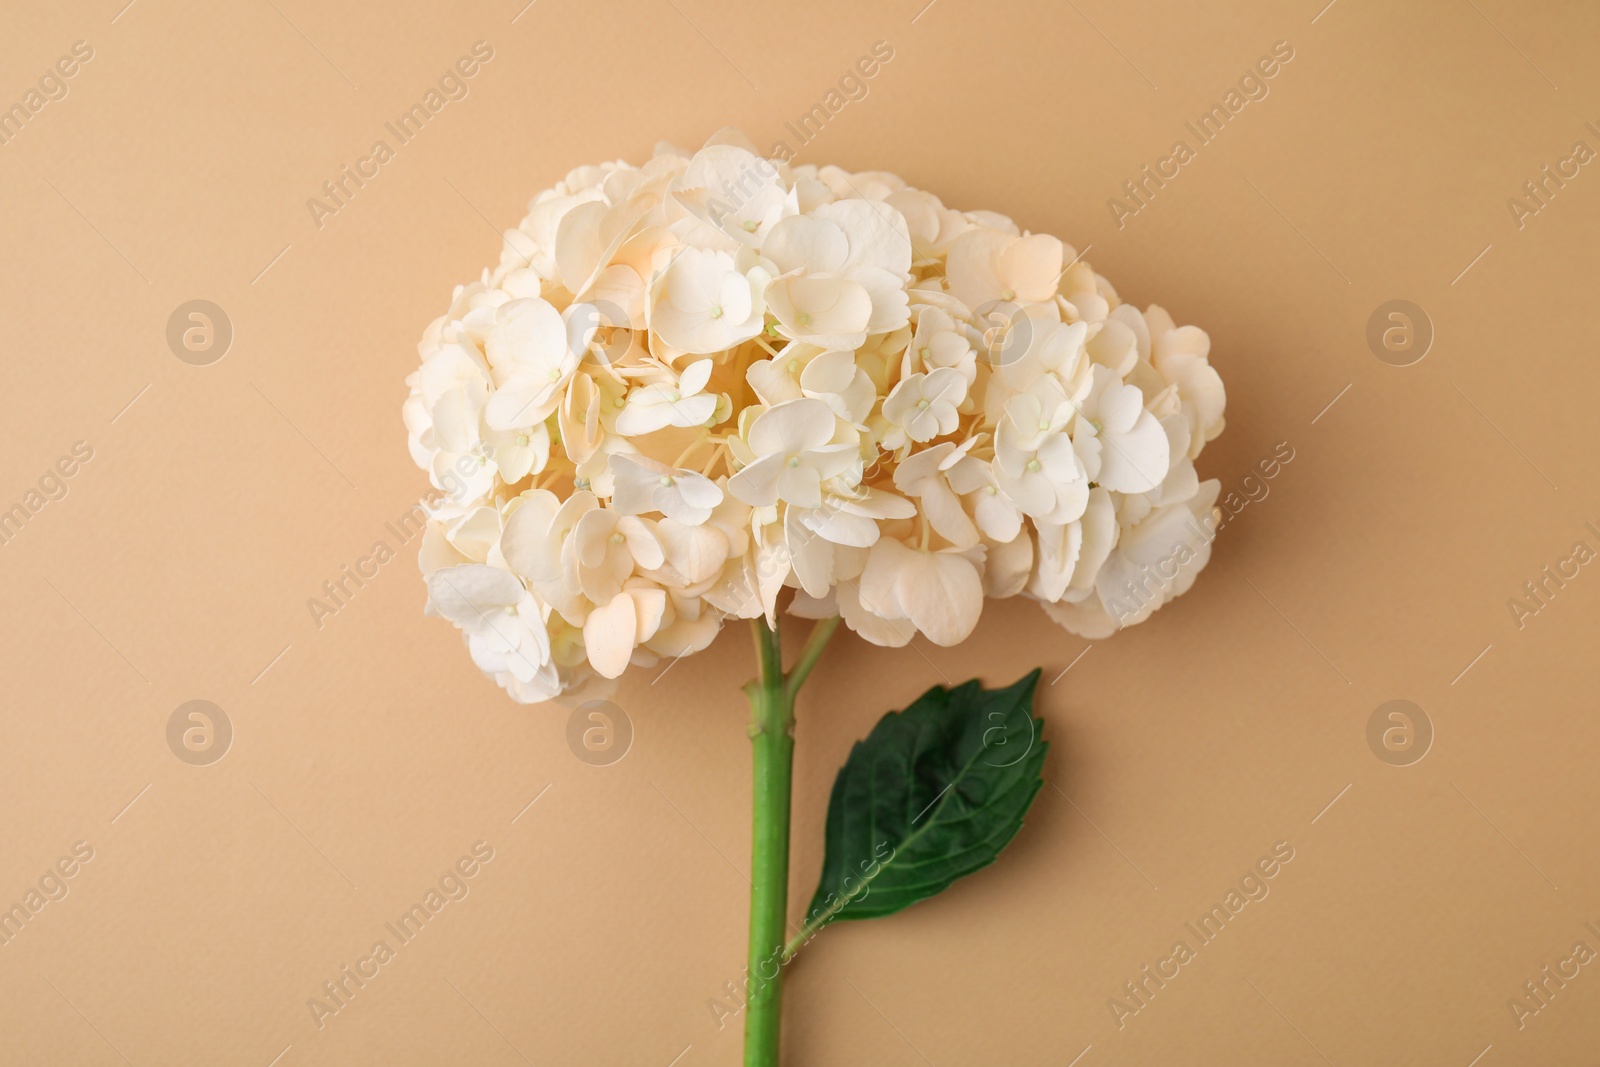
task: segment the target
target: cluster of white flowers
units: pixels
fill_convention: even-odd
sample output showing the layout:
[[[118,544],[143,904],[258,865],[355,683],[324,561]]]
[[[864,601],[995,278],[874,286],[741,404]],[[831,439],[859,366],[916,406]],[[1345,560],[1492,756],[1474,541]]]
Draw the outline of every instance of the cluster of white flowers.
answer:
[[[455,292],[451,309],[426,330],[404,410],[413,457],[449,495],[432,515],[421,555],[431,610],[461,628],[476,663],[523,703],[548,700],[586,680],[706,648],[727,618],[774,617],[785,588],[789,613],[814,618],[836,615],[869,642],[900,647],[919,633],[940,646],[959,643],[975,628],[985,597],[1031,596],[1068,630],[1094,638],[1141,619],[1188,586],[1210,552],[1194,525],[1211,521],[1218,483],[1198,481],[1193,461],[1223,427],[1224,385],[1208,362],[1209,338],[1154,306],[1140,313],[1057,237],[1024,233],[1004,215],[956,211],[891,174],[768,162],[732,132],[692,155],[664,146],[641,168],[619,162],[580,168],[532,201],[527,217],[507,235],[499,266]]]

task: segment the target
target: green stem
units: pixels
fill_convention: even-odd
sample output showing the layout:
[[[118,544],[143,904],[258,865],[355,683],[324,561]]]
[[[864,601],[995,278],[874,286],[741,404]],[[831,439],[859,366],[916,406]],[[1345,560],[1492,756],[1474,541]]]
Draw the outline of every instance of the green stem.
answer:
[[[797,662],[790,672],[785,685],[786,694],[791,702],[815,665],[840,622],[840,618],[837,616],[818,621],[813,628]]]
[[[753,776],[752,807],[752,874],[744,1067],[775,1067],[779,1064],[782,967],[788,956],[785,946],[793,747],[793,714],[795,695],[821,654],[839,619],[818,622],[791,675],[784,676],[779,632],[758,619],[752,621],[760,675],[744,687],[750,702]]]

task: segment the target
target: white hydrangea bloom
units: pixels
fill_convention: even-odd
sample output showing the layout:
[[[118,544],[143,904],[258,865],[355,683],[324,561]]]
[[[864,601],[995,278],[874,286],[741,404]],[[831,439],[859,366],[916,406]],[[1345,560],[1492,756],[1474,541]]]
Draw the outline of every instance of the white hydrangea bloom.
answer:
[[[522,703],[550,700],[588,680],[706,648],[727,618],[836,615],[869,642],[900,647],[917,635],[946,646],[971,634],[986,598],[1028,595],[1071,632],[1100,638],[1141,620],[1187,589],[1209,558],[1218,483],[1199,479],[1193,462],[1222,429],[1226,397],[1202,329],[1178,325],[1164,309],[1131,307],[1070,246],[987,211],[959,212],[886,172],[853,173],[762,159],[737,133],[724,132],[696,154],[664,148],[640,168],[619,162],[579,168],[531,202],[527,218],[507,234],[499,265],[454,293],[448,312],[425,330],[403,411],[412,456],[444,495],[422,543],[430,609],[461,629],[475,663]]]

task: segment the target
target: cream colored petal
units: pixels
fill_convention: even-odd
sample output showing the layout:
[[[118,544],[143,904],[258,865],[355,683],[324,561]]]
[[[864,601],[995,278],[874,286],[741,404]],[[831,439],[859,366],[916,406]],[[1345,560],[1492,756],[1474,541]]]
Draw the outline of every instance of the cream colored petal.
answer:
[[[1120,628],[1118,622],[1104,608],[1098,599],[1092,599],[1079,603],[1041,603],[1047,615],[1060,626],[1077,636],[1089,639],[1101,639],[1111,636]]]
[[[1097,479],[1100,484],[1113,491],[1131,494],[1144,493],[1160,485],[1168,473],[1170,458],[1167,437],[1159,422],[1147,412],[1141,412],[1131,432],[1115,435],[1102,435],[1105,445],[1101,453],[1101,463]]]
[[[887,619],[876,613],[859,595],[856,587],[847,583],[836,588],[838,613],[846,625],[865,640],[881,647],[903,647],[915,636],[916,628],[908,619],[901,618]]]
[[[1104,390],[1098,402],[1102,433],[1121,434],[1130,432],[1144,409],[1143,395],[1137,387],[1124,384],[1113,384]]]
[[[795,576],[804,591],[814,596],[824,596],[834,583],[833,544],[810,530],[800,521],[801,511],[791,506],[785,516],[785,536]]]
[[[820,477],[824,479],[839,477],[860,462],[860,451],[856,444],[843,443],[835,445],[828,445],[809,451],[806,455],[806,465],[817,471]]]
[[[577,206],[563,217],[558,226],[555,247],[555,262],[562,281],[570,293],[581,293],[601,264],[601,258],[605,250],[599,230],[601,221],[611,209],[604,201],[592,201]]]
[[[811,466],[791,460],[779,468],[777,488],[779,498],[787,503],[804,508],[815,508],[821,505],[821,474]]]
[[[979,543],[979,531],[962,506],[961,502],[942,476],[935,476],[920,483],[924,490],[920,496],[923,510],[935,532],[958,548],[967,548]]]
[[[709,380],[714,364],[711,359],[702,359],[689,364],[682,372],[679,379],[679,392],[684,396],[691,396],[702,391]]]
[[[437,614],[450,620],[470,632],[484,628],[491,622],[494,615],[519,602],[525,592],[515,575],[496,567],[470,563],[436,571],[428,581],[430,608]]]
[[[589,662],[600,675],[607,678],[618,678],[627,667],[635,646],[638,629],[638,618],[634,599],[626,592],[619,592],[607,604],[597,607],[589,613],[582,629]]]
[[[865,288],[849,279],[828,275],[776,279],[767,290],[768,305],[787,336],[830,348],[856,349],[864,342],[868,323],[873,313],[872,299]]]
[[[879,528],[872,518],[835,506],[829,501],[825,501],[822,507],[807,511],[797,508],[789,508],[789,516],[798,520],[803,527],[817,537],[833,544],[863,548],[868,548],[878,540]]]
[[[704,510],[705,517],[692,522],[703,522],[722,501],[724,496],[722,489],[714,482],[699,473],[688,471],[680,471],[674,476],[677,493],[686,507],[699,511]],[[692,521],[679,516],[673,516],[684,523]]]
[[[622,515],[635,515],[658,509],[653,496],[663,477],[670,477],[670,468],[643,457],[615,454],[608,458],[613,477],[611,506]]]
[[[633,599],[635,612],[635,645],[643,644],[656,634],[667,619],[668,611],[668,599],[665,591],[657,586],[647,584],[637,579],[635,584],[631,584],[624,592]]]
[[[513,300],[499,308],[495,323],[485,338],[486,353],[491,364],[498,368],[514,369],[521,364],[541,368],[560,361],[565,350],[567,336],[565,324],[555,308],[542,299]]]
[[[500,542],[501,552],[513,571],[535,584],[557,580],[560,575],[558,543],[552,541],[552,529],[562,503],[549,491],[537,491],[524,494],[519,505],[506,519]]]
[[[656,534],[662,545],[667,564],[681,576],[685,584],[693,586],[708,581],[719,573],[728,557],[729,544],[725,534],[712,525],[688,525],[669,518],[658,524]]]
[[[750,365],[746,372],[746,380],[764,404],[774,406],[788,400],[797,399],[804,395],[798,381],[788,369],[788,363],[793,361],[781,356],[777,358],[758,361]]]
[[[616,520],[616,531],[623,536],[628,551],[642,569],[654,569],[660,567],[664,561],[663,550],[653,531],[652,524],[645,520],[632,516],[624,516]]]
[[[986,597],[1000,599],[1017,595],[1024,589],[1033,567],[1034,549],[1032,537],[1023,534],[1007,542],[989,544],[983,574],[983,586]]]
[[[815,217],[828,220],[838,226],[849,237],[849,255],[846,268],[869,267],[885,270],[898,282],[910,270],[913,248],[906,220],[895,208],[883,202],[852,198],[820,206],[813,213]]]
[[[583,568],[593,569],[604,566],[610,548],[609,541],[616,528],[619,518],[616,512],[600,507],[582,513],[574,525],[570,537],[579,563]]]
[[[755,507],[768,507],[777,503],[779,478],[786,465],[786,458],[782,452],[773,452],[759,458],[733,475],[728,481],[728,492],[738,500]]]
[[[854,382],[857,370],[854,352],[846,350],[833,350],[818,354],[801,369],[799,380],[800,387],[809,394],[826,393],[843,393]]]
[[[1083,533],[1079,558],[1068,588],[1075,590],[1091,589],[1100,569],[1116,544],[1120,529],[1116,521],[1115,508],[1109,491],[1102,487],[1091,490],[1089,502],[1080,523]]]
[[[856,267],[848,273],[849,278],[867,290],[871,303],[871,312],[864,328],[869,333],[884,333],[900,329],[908,325],[910,318],[909,300],[902,278],[876,267]]]
[[[965,640],[976,626],[983,604],[982,582],[973,563],[962,555],[948,552],[909,552],[897,576],[895,585],[897,600],[907,616],[930,641],[943,647],[953,646]]]
[[[989,302],[1001,299],[1003,287],[996,274],[996,269],[1001,253],[1013,239],[1007,234],[988,228],[973,228],[958,236],[950,247],[946,264],[946,277],[952,293],[970,308],[976,309]]]
[[[820,211],[812,216],[796,215],[783,219],[774,225],[761,246],[762,254],[776,264],[781,274],[800,269],[812,272],[834,272],[843,267],[850,251],[849,241],[839,226],[821,216]]]
[[[761,413],[752,423],[748,437],[749,443],[759,456],[776,453],[791,455],[819,448],[832,440],[835,424],[834,414],[820,400],[802,398],[775,406]]]
[[[894,538],[880,538],[869,551],[868,559],[855,590],[862,608],[881,619],[888,620],[906,619],[907,615],[899,602],[899,577],[913,551]]]
[[[1060,240],[1050,235],[1038,234],[1016,239],[1001,253],[997,265],[997,276],[1006,289],[1016,295],[1005,299],[1016,299],[1038,302],[1048,301],[1054,296],[1063,266],[1063,246]]]

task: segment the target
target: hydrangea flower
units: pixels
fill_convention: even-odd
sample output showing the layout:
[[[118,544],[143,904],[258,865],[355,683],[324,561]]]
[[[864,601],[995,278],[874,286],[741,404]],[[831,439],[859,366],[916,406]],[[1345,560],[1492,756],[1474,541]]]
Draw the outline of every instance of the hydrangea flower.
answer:
[[[535,198],[491,271],[455,291],[448,310],[425,330],[404,411],[412,456],[451,500],[433,514],[422,557],[431,610],[462,630],[474,660],[521,702],[547,701],[586,682],[705,648],[728,618],[832,617],[874,644],[901,646],[918,634],[943,646],[970,635],[987,597],[1029,596],[1068,630],[1095,639],[1142,620],[1188,587],[1207,560],[1218,483],[1198,479],[1193,462],[1222,429],[1226,396],[1203,330],[1129,304],[1066,243],[986,211],[959,212],[886,172],[860,174],[762,159],[742,137],[726,132],[695,154],[664,147],[640,168],[619,162],[580,168]]]

